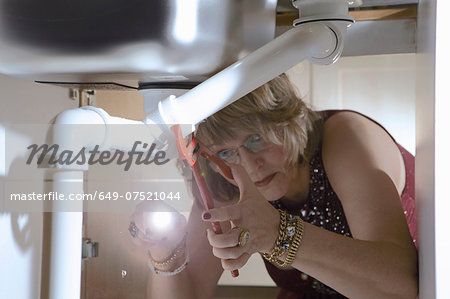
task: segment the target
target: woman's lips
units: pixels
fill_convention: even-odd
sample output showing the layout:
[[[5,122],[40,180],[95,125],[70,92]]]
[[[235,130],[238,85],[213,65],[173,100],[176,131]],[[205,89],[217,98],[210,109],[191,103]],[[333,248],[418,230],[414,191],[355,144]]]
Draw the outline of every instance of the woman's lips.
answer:
[[[255,186],[259,187],[263,187],[269,184],[276,174],[275,172],[274,174],[270,175],[259,181],[254,183],[255,185]]]

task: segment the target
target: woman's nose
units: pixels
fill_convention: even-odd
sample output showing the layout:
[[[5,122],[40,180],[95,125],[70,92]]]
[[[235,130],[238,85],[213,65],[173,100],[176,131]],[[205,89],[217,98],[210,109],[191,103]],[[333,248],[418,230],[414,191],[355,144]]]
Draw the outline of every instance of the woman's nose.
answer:
[[[249,174],[254,172],[260,170],[264,164],[264,160],[260,153],[255,153],[250,151],[244,147],[240,147],[238,150],[239,155],[240,159],[240,164],[246,169]]]

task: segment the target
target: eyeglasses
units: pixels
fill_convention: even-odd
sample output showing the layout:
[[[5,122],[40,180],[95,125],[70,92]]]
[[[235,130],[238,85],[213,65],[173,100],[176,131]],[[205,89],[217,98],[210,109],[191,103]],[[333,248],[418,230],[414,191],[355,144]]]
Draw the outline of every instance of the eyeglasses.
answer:
[[[215,155],[223,161],[230,164],[239,164],[240,162],[239,148],[244,147],[248,150],[254,153],[260,152],[260,151],[264,150],[266,146],[265,142],[262,137],[258,134],[253,134],[246,139],[243,145],[233,149],[227,149],[217,152]]]
[[[267,146],[266,141],[258,134],[254,134],[248,137],[244,143],[244,144],[234,149],[225,149],[215,154],[206,146],[192,134],[191,136],[191,140],[188,144],[183,137],[179,126],[174,126],[173,130],[177,139],[177,147],[180,155],[191,167],[197,164],[198,155],[200,155],[204,158],[209,160],[215,164],[228,179],[233,179],[232,171],[226,163],[233,164],[240,164],[240,157],[238,151],[239,147],[244,147],[248,150],[254,153],[264,150]]]
[[[192,133],[190,137],[191,141],[187,143],[182,134],[181,129],[179,125],[175,125],[173,129],[177,142],[177,146],[180,157],[185,161],[192,167],[194,174],[199,172],[199,168],[198,163],[196,163],[198,159],[198,155],[200,155],[204,158],[214,163],[221,171],[225,177],[232,180],[233,178],[232,172],[230,168],[224,161],[219,158],[206,146],[199,140]]]

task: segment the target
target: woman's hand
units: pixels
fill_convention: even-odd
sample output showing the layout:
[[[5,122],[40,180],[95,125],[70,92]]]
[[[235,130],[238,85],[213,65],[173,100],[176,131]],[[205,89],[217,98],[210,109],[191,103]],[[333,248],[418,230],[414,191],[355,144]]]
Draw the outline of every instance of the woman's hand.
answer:
[[[130,221],[129,232],[134,242],[143,249],[148,251],[154,260],[159,261],[165,261],[181,243],[186,241],[187,225],[186,218],[181,214],[171,207],[161,202],[144,202],[137,205],[136,210],[130,217]]]
[[[222,260],[222,265],[225,270],[230,270],[242,268],[247,262],[251,255],[256,252],[266,253],[270,252],[277,238],[280,219],[279,213],[265,198],[257,189],[244,168],[239,165],[231,167],[233,176],[240,190],[240,198],[238,203],[233,205],[209,210],[203,213],[203,220],[210,222],[217,222],[230,221],[233,228],[222,234],[216,234],[210,229],[207,230],[207,236],[210,244],[213,248],[213,254]],[[248,241],[244,246],[240,247],[239,242],[241,232],[246,229],[251,233]]]

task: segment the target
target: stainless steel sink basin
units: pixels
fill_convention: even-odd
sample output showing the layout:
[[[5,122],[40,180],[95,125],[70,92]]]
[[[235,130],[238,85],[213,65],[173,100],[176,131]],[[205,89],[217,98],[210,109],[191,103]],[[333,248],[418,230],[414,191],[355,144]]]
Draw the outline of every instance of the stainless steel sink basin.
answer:
[[[105,82],[109,81],[152,82],[199,82],[248,53],[274,38],[276,0],[231,0],[223,1],[201,0],[38,0],[30,1],[0,0],[0,73],[29,77],[35,80],[62,82]]]

